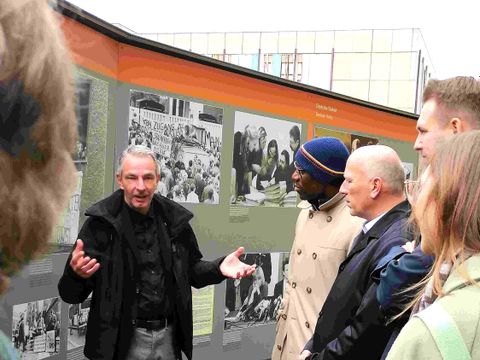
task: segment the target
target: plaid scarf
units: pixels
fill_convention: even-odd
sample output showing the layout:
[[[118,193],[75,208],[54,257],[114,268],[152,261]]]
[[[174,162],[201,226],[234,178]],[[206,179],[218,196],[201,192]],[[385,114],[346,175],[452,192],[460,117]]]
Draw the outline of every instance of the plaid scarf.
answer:
[[[430,278],[426,286],[423,294],[419,301],[415,304],[412,310],[410,317],[419,312],[423,310],[432,304],[437,298],[437,294],[433,294],[433,277]],[[442,288],[452,269],[453,263],[447,261],[441,264],[440,271],[440,277]]]

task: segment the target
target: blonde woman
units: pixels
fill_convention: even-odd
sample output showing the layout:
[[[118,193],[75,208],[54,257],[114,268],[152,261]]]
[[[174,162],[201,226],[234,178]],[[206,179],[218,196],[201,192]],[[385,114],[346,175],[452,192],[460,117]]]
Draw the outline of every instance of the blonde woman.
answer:
[[[413,315],[401,332],[389,353],[387,359],[480,359],[480,353],[480,161],[480,130],[454,136],[438,150],[424,176],[414,208],[414,216],[422,234],[421,248],[424,252],[435,256],[435,261],[427,279],[423,283],[423,289],[410,305]]]
[[[0,293],[6,290],[10,275],[19,269],[22,264],[31,259],[44,249],[51,236],[59,214],[66,207],[75,179],[75,169],[71,156],[75,144],[76,126],[74,111],[74,96],[72,84],[71,66],[57,19],[58,15],[52,9],[52,4],[45,0],[1,0],[0,5],[0,198],[2,202],[0,209]],[[2,359],[16,358],[9,346],[11,342],[0,333],[0,352]]]

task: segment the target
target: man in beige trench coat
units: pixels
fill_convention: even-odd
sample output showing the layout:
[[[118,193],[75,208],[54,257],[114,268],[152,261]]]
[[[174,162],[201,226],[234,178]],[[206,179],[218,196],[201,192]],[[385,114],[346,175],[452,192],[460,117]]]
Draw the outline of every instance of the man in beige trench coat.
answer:
[[[303,201],[298,205],[301,209],[296,225],[294,242],[290,254],[288,280],[282,304],[277,317],[276,337],[272,353],[272,360],[297,360],[307,340],[312,337],[319,312],[337,274],[340,263],[345,259],[352,240],[361,229],[362,219],[351,216],[343,195],[338,192],[344,179],[343,175],[349,152],[343,143],[336,138],[324,137],[311,140],[302,145],[297,152],[294,160],[295,170],[292,176],[295,189]]]

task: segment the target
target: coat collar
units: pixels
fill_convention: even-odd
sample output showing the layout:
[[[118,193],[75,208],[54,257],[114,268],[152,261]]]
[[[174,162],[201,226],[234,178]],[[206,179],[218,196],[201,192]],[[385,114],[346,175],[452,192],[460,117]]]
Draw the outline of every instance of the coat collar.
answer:
[[[367,247],[370,242],[375,239],[379,239],[391,226],[394,223],[401,219],[408,217],[410,213],[410,204],[406,200],[401,202],[388,211],[384,216],[373,225],[367,233],[363,233],[363,229],[361,232],[353,241],[353,246],[347,256],[347,260],[355,254]]]
[[[447,279],[444,285],[443,289],[447,294],[453,291],[464,287],[468,285],[465,278],[461,274],[456,268],[450,274]],[[480,254],[475,254],[470,257],[466,260],[464,264],[466,272],[475,282],[480,282]]]
[[[326,202],[319,206],[319,211],[325,211],[329,209],[337,204],[346,196],[340,193],[337,193],[336,195]],[[302,200],[297,206],[298,208],[303,209],[311,209],[314,207],[308,201],[304,200]]]
[[[159,194],[155,194],[152,201],[159,210],[156,216],[161,218],[160,220],[164,223],[169,231],[169,235],[173,237],[179,234],[193,217],[192,213],[175,202]],[[94,204],[86,210],[85,215],[103,218],[117,228],[121,226],[121,211],[125,203],[123,190],[119,189],[106,198]]]

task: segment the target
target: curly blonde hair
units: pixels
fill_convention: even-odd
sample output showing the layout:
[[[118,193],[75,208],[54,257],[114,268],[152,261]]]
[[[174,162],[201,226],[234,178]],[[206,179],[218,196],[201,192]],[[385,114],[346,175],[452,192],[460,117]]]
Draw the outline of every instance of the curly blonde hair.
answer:
[[[38,109],[31,128],[17,145],[19,150],[13,154],[0,145],[0,197],[3,203],[0,209],[0,293],[8,284],[8,276],[19,269],[22,264],[31,259],[46,248],[61,213],[66,206],[75,183],[75,168],[71,156],[76,138],[76,123],[74,107],[74,92],[71,62],[59,24],[59,16],[52,8],[52,4],[45,0],[2,0],[0,4],[0,86],[7,87],[13,83],[20,83],[21,96],[29,98]],[[3,122],[4,127],[22,127],[22,116],[11,116]],[[9,98],[1,99],[1,107],[9,107]]]

